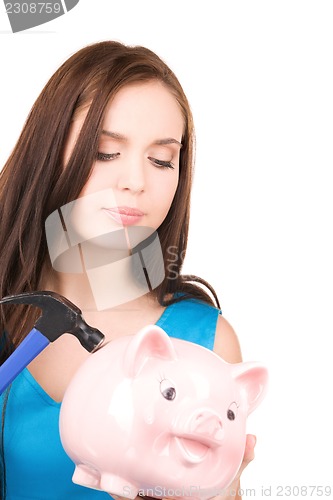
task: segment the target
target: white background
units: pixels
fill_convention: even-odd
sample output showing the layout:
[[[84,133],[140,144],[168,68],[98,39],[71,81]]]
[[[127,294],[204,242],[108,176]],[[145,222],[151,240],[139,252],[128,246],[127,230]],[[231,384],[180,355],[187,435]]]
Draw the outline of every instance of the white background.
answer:
[[[269,496],[278,498],[277,486],[333,486],[332,467],[332,369],[331,338],[333,331],[332,308],[333,292],[332,194],[333,70],[333,5],[331,1],[217,1],[81,0],[77,7],[63,17],[26,32],[11,34],[2,2],[0,13],[0,162],[2,166],[15,143],[29,109],[45,83],[60,64],[83,45],[105,39],[116,39],[129,44],[142,44],[157,52],[174,70],[188,95],[195,117],[197,140],[197,155],[190,239],[185,271],[202,276],[212,284],[219,294],[224,315],[234,327],[241,342],[244,360],[260,360],[268,366],[270,373],[270,389],[264,402],[248,419],[248,431],[257,434],[256,459],[243,474],[242,488],[255,490],[257,497]]]

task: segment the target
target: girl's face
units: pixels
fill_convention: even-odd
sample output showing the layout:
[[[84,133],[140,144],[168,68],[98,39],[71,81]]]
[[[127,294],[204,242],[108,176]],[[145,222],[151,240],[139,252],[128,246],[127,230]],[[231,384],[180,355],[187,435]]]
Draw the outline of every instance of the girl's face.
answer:
[[[169,210],[177,188],[179,175],[179,161],[184,122],[180,107],[175,98],[165,86],[157,81],[130,85],[120,90],[107,108],[99,143],[99,151],[90,176],[75,204],[75,225],[82,241],[129,226],[140,226],[156,230],[163,222]],[[65,164],[72,151],[88,110],[83,110],[73,122],[65,153]]]

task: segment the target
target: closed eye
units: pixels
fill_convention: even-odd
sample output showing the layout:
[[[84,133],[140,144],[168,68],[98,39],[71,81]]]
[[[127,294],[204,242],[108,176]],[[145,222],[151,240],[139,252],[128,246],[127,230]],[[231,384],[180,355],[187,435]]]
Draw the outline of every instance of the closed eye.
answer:
[[[106,153],[98,152],[97,155],[97,160],[100,161],[110,161],[120,156],[120,153]]]
[[[148,158],[154,165],[159,167],[162,168],[167,168],[174,169],[174,166],[172,162],[170,161],[165,161],[154,158],[150,156],[148,156]]]

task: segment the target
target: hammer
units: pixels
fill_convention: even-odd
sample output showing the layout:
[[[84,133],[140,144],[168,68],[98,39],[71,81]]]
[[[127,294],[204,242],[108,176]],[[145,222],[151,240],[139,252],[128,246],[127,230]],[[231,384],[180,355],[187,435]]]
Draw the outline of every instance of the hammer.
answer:
[[[93,352],[99,348],[103,342],[105,337],[99,330],[88,325],[83,319],[81,310],[75,305],[67,299],[59,294],[49,291],[41,291],[37,292],[31,292],[8,296],[1,299],[0,304],[15,303],[33,305],[39,307],[42,312],[31,331],[10,356],[0,367],[0,395],[25,367],[43,350],[52,342],[59,338],[63,333],[70,333],[77,337],[82,346],[89,352]]]

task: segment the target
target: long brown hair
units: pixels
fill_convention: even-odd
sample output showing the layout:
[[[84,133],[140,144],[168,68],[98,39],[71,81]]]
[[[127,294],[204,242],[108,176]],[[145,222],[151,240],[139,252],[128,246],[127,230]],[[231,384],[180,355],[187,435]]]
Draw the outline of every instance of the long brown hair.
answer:
[[[172,92],[179,104],[184,118],[183,146],[181,150],[179,183],[172,205],[166,218],[158,230],[165,261],[165,279],[154,292],[162,304],[176,291],[184,292],[212,303],[210,296],[192,283],[198,279],[192,276],[191,283],[180,273],[186,250],[189,222],[190,196],[192,180],[194,130],[191,110],[182,88],[175,75],[157,55],[148,49],[140,46],[129,47],[117,42],[105,41],[85,47],[70,57],[53,75],[34,104],[17,144],[0,175],[0,253],[1,257],[0,280],[0,297],[38,289],[43,266],[48,257],[44,226],[46,218],[55,210],[78,197],[88,178],[98,150],[98,142],[106,107],[110,99],[123,87],[131,83],[159,80]],[[4,330],[9,321],[11,328],[11,342],[17,345],[22,338],[22,325],[26,323],[29,307],[6,307],[0,318],[0,331]],[[67,166],[63,170],[63,158],[70,125],[75,113],[84,106],[90,106],[78,140]],[[168,248],[176,249],[177,261],[168,262]]]
[[[112,41],[104,41],[84,47],[66,60],[50,79],[33,106],[17,143],[0,175],[0,253],[1,257],[0,276],[0,296],[38,290],[43,268],[48,259],[48,254],[44,226],[46,218],[55,210],[78,197],[89,176],[98,151],[99,137],[107,104],[119,90],[128,84],[158,80],[168,88],[178,102],[184,118],[184,130],[180,160],[180,171],[179,182],[173,202],[168,214],[158,231],[165,262],[165,278],[160,286],[154,291],[160,303],[164,305],[181,298],[192,296],[214,305],[211,294],[219,306],[214,290],[204,281],[196,277],[181,276],[181,270],[186,250],[189,225],[190,196],[193,172],[194,128],[190,106],[179,82],[173,72],[155,53],[144,47],[138,46],[131,47]],[[3,339],[0,357],[0,365],[8,357],[14,347],[20,343],[32,322],[32,309],[26,306],[1,307],[0,322],[0,333],[10,326],[10,338]],[[90,107],[73,152],[64,170],[63,163],[64,152],[71,122],[76,113],[85,106]],[[176,249],[177,260],[173,259],[171,268],[167,248]],[[211,295],[194,283],[198,282],[207,286]],[[176,299],[173,292],[182,292]]]

